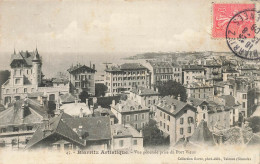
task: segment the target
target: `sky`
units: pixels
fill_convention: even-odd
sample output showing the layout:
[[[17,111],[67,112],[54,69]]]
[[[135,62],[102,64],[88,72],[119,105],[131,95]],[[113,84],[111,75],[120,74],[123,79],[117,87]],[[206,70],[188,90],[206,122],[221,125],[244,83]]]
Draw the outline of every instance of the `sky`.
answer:
[[[0,1],[0,52],[13,52],[14,47],[17,51],[22,50],[34,50],[36,46],[40,52],[56,52],[60,54],[70,52],[78,53],[119,54],[123,55],[131,53],[156,52],[193,51],[229,51],[225,39],[212,39],[211,35],[212,19],[212,2],[208,0],[198,0],[194,1],[188,0],[109,0],[90,0],[86,1],[78,0],[71,1],[57,0],[50,1],[44,0],[38,1],[34,0],[26,1]]]

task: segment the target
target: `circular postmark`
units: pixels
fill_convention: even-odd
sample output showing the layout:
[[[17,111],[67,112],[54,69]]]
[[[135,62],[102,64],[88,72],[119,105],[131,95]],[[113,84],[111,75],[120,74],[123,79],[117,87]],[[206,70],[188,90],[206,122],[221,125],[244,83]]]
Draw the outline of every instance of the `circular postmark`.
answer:
[[[231,51],[237,56],[244,59],[253,60],[259,60],[260,58],[260,11],[256,11],[255,9],[249,9],[238,12],[234,15],[230,20],[227,25],[226,32],[226,36],[227,44]]]

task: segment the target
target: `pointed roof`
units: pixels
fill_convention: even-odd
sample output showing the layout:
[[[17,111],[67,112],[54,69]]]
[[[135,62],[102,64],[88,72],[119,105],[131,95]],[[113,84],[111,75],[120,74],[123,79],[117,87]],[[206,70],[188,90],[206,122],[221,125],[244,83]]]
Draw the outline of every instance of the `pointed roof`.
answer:
[[[212,132],[208,129],[207,122],[206,123],[203,119],[199,124],[197,128],[195,130],[193,134],[190,138],[189,141],[194,144],[200,145],[202,144],[210,146],[216,145],[215,144]]]
[[[15,102],[10,104],[10,105],[7,109],[0,113],[0,126],[13,125],[26,124],[24,123],[31,124],[36,124],[41,123],[41,120],[46,112],[42,106],[40,104],[29,99],[25,100],[26,99],[22,99]],[[22,110],[22,105],[25,108],[23,109]],[[21,117],[22,115],[23,113],[23,118]],[[26,104],[28,105],[23,105]]]
[[[69,116],[66,115],[64,118],[63,113],[58,116],[50,119],[49,121],[50,127],[51,132],[47,135],[44,134],[44,125],[38,127],[38,128],[32,137],[27,144],[25,148],[25,149],[29,149],[33,147],[37,146],[37,144],[41,144],[42,141],[47,140],[52,136],[57,135],[61,136],[74,143],[80,146],[85,146],[85,144],[83,140],[79,138],[79,136],[66,124],[61,120]]]

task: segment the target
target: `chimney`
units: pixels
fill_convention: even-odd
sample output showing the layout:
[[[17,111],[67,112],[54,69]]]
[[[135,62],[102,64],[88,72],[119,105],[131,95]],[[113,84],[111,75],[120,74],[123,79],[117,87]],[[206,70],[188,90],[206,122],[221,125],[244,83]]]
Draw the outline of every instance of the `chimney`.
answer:
[[[90,112],[91,110],[93,117],[94,115],[94,106],[92,105],[90,105]]]
[[[165,106],[167,104],[165,99],[164,101],[163,99],[163,105]]]
[[[82,118],[83,116],[83,109],[81,107],[79,117]]]
[[[86,98],[86,106],[89,107],[88,98]]]
[[[45,115],[43,118],[42,123],[43,121],[43,127],[44,125],[43,130],[44,136],[50,135],[51,133],[50,123],[49,122],[48,115]]]
[[[143,131],[141,129],[140,131],[139,134],[140,132],[140,137],[143,137]]]
[[[96,104],[97,104],[97,97],[93,97],[93,105]]]
[[[172,113],[176,110],[176,105],[174,104],[172,104],[170,110],[171,114]]]
[[[93,68],[95,71],[95,64],[93,64]]]
[[[78,98],[75,98],[75,104],[79,103],[78,102]]]
[[[24,115],[25,105],[23,102],[21,109],[21,114],[20,118],[23,122],[24,119]]]
[[[112,100],[112,106],[115,106],[116,105],[115,100]]]
[[[178,100],[181,101],[181,98],[179,93],[178,96]]]

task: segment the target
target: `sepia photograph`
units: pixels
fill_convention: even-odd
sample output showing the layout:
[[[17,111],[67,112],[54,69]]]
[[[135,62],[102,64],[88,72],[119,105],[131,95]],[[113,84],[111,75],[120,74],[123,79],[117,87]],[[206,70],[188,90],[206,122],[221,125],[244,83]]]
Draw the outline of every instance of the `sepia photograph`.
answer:
[[[238,0],[234,1],[210,0],[69,0],[0,0],[0,164],[69,163],[152,163],[204,164],[219,163],[260,164],[260,0]]]

